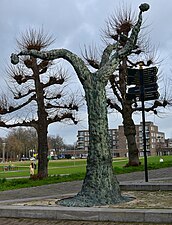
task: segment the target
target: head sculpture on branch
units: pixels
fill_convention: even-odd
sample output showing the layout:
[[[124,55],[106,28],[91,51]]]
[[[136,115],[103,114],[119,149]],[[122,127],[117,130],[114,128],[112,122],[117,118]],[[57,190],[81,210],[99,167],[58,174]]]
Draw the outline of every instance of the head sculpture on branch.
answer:
[[[144,3],[140,5],[139,8],[142,12],[149,10],[150,6],[148,5],[150,4]]]
[[[19,58],[17,54],[12,53],[11,56],[11,63],[15,65],[19,63]]]

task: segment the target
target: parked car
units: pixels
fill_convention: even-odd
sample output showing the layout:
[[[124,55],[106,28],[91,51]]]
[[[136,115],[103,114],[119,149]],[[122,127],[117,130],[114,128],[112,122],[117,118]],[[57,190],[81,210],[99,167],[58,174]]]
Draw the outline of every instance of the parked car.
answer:
[[[22,157],[21,159],[20,157],[20,161],[28,161],[30,159],[26,157]]]
[[[51,156],[51,160],[57,160],[59,158],[56,156]]]
[[[36,158],[32,157],[31,156],[30,161],[36,161]]]

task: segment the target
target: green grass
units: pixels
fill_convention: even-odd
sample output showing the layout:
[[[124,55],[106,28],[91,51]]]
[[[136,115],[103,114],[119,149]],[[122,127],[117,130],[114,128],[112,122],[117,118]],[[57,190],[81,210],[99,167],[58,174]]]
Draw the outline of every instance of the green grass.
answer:
[[[162,163],[159,162],[160,158],[159,156],[149,157],[147,158],[147,162],[148,170],[159,169],[161,168],[172,167],[172,156],[166,156],[160,157],[164,159],[164,162]],[[132,173],[130,172],[144,171],[144,158],[142,158],[144,157],[140,158],[141,165],[138,167],[132,166],[134,167],[124,167],[125,163],[124,162],[123,167],[121,166],[120,162],[116,164],[114,164],[114,168],[115,174]]]
[[[34,180],[28,179],[29,175],[29,168],[30,162],[26,161],[27,162],[17,162],[13,163],[14,168],[18,167],[16,171],[3,171],[3,167],[9,164],[0,164],[0,191],[20,188],[37,186],[61,182],[77,180],[81,180],[84,178],[86,170],[86,160],[82,159],[82,160],[76,159],[78,160],[59,160],[49,161],[49,170],[48,168],[49,178],[42,180]],[[126,158],[114,158],[113,161],[113,167],[116,175],[119,174],[128,173],[138,171],[144,171],[144,158],[140,158],[141,166],[137,167],[124,167],[128,161]],[[160,157],[147,157],[148,165],[148,170],[161,168],[168,167],[172,167],[172,156],[163,156],[164,161],[163,163],[159,163]],[[19,177],[28,177],[22,179]],[[8,178],[16,178],[14,179],[6,179]]]
[[[85,173],[86,169],[86,160],[84,159],[78,160],[55,160],[49,161],[48,168],[48,174],[51,175],[59,175],[72,174]],[[3,171],[4,166],[8,166],[9,165],[8,163],[2,164],[1,163],[0,170],[0,179],[3,178],[23,177],[25,177],[29,176],[29,168],[30,162],[26,161],[24,162],[16,162],[12,163],[12,166],[16,168],[17,166],[17,170],[13,171],[14,170],[8,171]]]
[[[32,187],[44,185],[57,183],[71,181],[77,180],[81,180],[84,178],[85,174],[86,173],[78,173],[80,174],[75,174],[60,176],[61,175],[53,176],[49,176],[48,178],[41,180],[34,180],[26,178],[14,179],[6,180],[8,179],[4,178],[0,179],[0,191],[10,190],[22,188]]]

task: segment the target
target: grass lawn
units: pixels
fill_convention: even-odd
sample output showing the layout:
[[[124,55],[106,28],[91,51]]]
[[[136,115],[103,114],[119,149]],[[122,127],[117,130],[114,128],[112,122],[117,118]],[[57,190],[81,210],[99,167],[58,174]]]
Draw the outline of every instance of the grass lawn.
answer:
[[[73,160],[69,159],[70,160],[55,160],[49,161],[48,170],[49,176],[47,179],[35,181],[28,179],[29,175],[29,167],[30,163],[29,161],[19,162],[12,162],[11,166],[14,169],[10,171],[6,170],[4,172],[4,168],[10,165],[7,163],[0,163],[0,191],[5,190],[14,189],[24,187],[28,187],[60,182],[76,180],[81,180],[84,178],[86,170],[86,159],[77,159]],[[141,166],[137,167],[124,167],[129,160],[126,158],[113,158],[113,166],[115,174],[130,173],[128,172],[143,171],[144,169],[144,158],[140,158]],[[168,167],[172,167],[172,156],[163,156],[164,162],[160,164],[160,157],[156,156],[157,157],[148,157],[148,170],[161,168]],[[10,178],[16,178],[14,179],[8,179]]]

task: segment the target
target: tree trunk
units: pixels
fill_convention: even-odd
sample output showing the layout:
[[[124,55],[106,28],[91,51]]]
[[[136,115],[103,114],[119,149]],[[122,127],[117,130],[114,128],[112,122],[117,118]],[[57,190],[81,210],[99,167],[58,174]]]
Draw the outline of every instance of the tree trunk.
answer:
[[[121,196],[119,185],[117,180],[113,172],[112,161],[111,153],[109,143],[108,127],[107,114],[107,108],[105,88],[105,84],[94,77],[91,81],[91,85],[86,84],[84,89],[86,94],[86,98],[88,110],[89,120],[89,148],[87,162],[87,167],[86,176],[83,183],[81,191],[77,195],[72,198],[67,199],[60,201],[60,205],[71,206],[85,206],[102,205],[113,204],[127,200]]]
[[[136,131],[134,122],[132,118],[132,109],[131,105],[126,102],[126,103],[123,109],[123,117],[124,133],[126,137],[128,145],[128,156],[129,160],[126,166],[139,166],[140,164],[139,160],[139,156],[138,154],[139,152],[137,147],[135,138],[136,134]]]
[[[48,175],[48,160],[47,158],[48,154],[48,150],[47,133],[47,126],[43,124],[40,124],[38,129],[40,130],[37,132],[38,136],[38,172],[37,176],[39,179],[42,178],[46,178]]]
[[[46,178],[48,175],[48,158],[47,160],[48,152],[48,146],[47,135],[48,131],[47,118],[47,113],[45,109],[44,98],[44,94],[43,85],[40,79],[39,68],[37,64],[37,59],[36,59],[33,57],[31,57],[33,63],[33,67],[35,82],[35,86],[37,105],[38,109],[37,112],[38,120],[38,124],[36,128],[38,137],[38,172],[37,177],[40,178]]]

